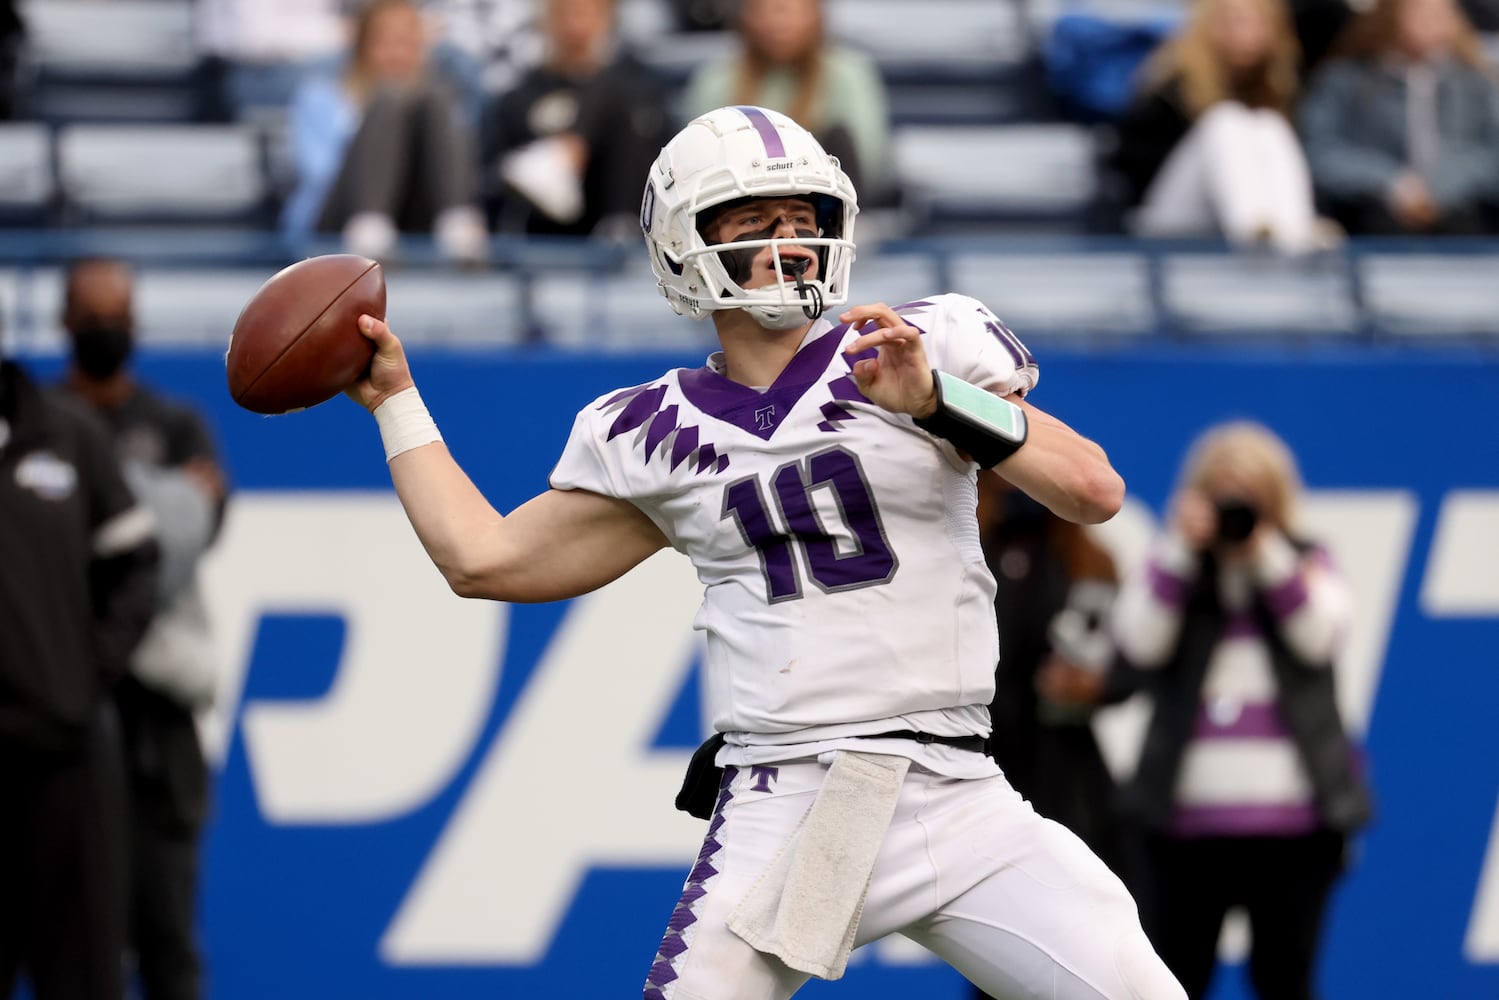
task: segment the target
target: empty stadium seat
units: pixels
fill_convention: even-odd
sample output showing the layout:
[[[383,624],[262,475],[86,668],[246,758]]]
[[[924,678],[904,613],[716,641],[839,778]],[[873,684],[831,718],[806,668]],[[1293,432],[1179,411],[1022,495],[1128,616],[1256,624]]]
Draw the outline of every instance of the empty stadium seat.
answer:
[[[1346,259],[1340,255],[1317,259],[1299,259],[1263,254],[1182,254],[1170,254],[1161,261],[1161,300],[1169,322],[1182,331],[1199,333],[1324,334],[1352,334],[1360,331],[1358,311],[1353,300],[1350,273]]]
[[[0,338],[7,349],[25,355],[55,355],[64,352],[64,339],[60,324],[62,296],[62,274],[56,267],[37,267],[0,270]]]
[[[885,66],[916,64],[954,68],[959,64],[990,66],[1002,63],[1014,64],[1023,60],[1030,52],[1030,39],[1018,3],[996,3],[991,0],[924,0],[915,6],[907,0],[825,0],[825,13],[829,36],[869,53]]]
[[[29,0],[21,5],[28,32],[27,58],[31,71],[29,109],[31,116],[54,122],[116,120],[143,121],[181,121],[191,118],[197,102],[192,86],[199,55],[194,32],[193,3],[162,0]]]
[[[192,3],[158,0],[26,0],[20,5],[27,28],[29,58],[40,67],[121,71],[182,71],[192,68],[197,61]]]
[[[0,124],[0,223],[19,225],[39,225],[45,222],[52,206],[56,189],[50,129],[35,123]]]
[[[1097,193],[1096,140],[1092,130],[1082,126],[1056,123],[979,128],[959,126],[905,126],[894,131],[892,155],[896,181],[930,231],[943,231],[966,226],[1008,224],[1018,228],[1081,232]]]
[[[929,255],[910,253],[885,253],[861,256],[851,268],[849,304],[861,304],[880,301],[893,305],[916,300],[944,291],[936,260]]]
[[[718,347],[710,317],[698,322],[675,314],[657,286],[655,277],[643,259],[614,272],[602,273],[552,271],[536,277],[532,289],[532,304],[540,330],[549,345],[572,349],[607,351],[688,350],[706,355]]]
[[[143,342],[152,346],[215,346],[226,349],[238,315],[251,297],[276,268],[270,266],[262,268],[241,268],[220,270],[139,268],[136,280],[135,311],[138,330]]]
[[[1146,333],[1155,327],[1156,313],[1152,297],[1148,257],[1142,254],[1123,252],[1097,253],[992,253],[955,255],[950,265],[953,290],[980,299],[1023,339],[1034,333],[1096,334],[1107,335]]]
[[[526,342],[529,332],[519,284],[514,276],[489,272],[467,273],[389,269],[387,273],[388,322],[398,335],[414,344],[455,348],[509,346]]]
[[[1499,333],[1499,253],[1449,254],[1401,253],[1372,253],[1361,256],[1359,264],[1363,303],[1372,324],[1383,332],[1402,335],[1474,335]]]
[[[73,221],[90,222],[265,223],[269,198],[262,137],[253,127],[234,125],[68,125],[59,131],[56,154],[66,217]]]
[[[5,347],[15,351],[21,346],[18,342],[23,327],[20,318],[20,307],[19,302],[23,279],[13,270],[0,267],[0,355],[4,354]]]

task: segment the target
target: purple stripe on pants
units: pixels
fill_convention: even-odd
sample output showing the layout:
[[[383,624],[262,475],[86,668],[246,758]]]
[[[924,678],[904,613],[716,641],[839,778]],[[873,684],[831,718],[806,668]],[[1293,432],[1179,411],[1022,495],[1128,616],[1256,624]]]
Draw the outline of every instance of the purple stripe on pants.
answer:
[[[713,816],[695,864],[686,882],[682,896],[675,908],[644,986],[643,1000],[665,1000],[665,988],[678,978],[677,967],[686,950],[682,933],[696,921],[695,904],[706,895],[705,883],[719,872],[715,865],[723,846],[717,837],[723,823],[723,810],[732,798],[731,786],[738,770],[729,765],[725,770]]]

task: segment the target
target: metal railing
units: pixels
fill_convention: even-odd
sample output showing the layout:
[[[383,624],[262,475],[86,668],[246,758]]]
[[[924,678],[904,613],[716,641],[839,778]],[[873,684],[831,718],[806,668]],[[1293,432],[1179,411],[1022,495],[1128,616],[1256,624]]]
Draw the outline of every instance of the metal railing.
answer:
[[[1352,344],[1447,344],[1499,348],[1499,239],[1351,240],[1336,250],[1301,258],[1234,250],[1217,241],[1142,241],[1125,237],[954,237],[862,242],[854,273],[854,299],[866,300],[956,291],[980,298],[1027,338],[1063,338],[1087,346],[1146,340],[1184,342],[1328,340]],[[460,269],[441,261],[430,239],[406,238],[385,270],[391,283],[405,290],[440,287],[444,296],[419,296],[435,313],[451,307],[450,296],[494,294],[493,307],[506,309],[506,336],[493,342],[513,347],[569,343],[564,327],[587,326],[589,341],[627,350],[632,343],[660,346],[696,336],[669,332],[658,343],[640,335],[644,326],[676,331],[670,311],[656,296],[638,243],[496,237],[484,266]],[[60,270],[71,260],[100,254],[134,261],[144,275],[177,275],[187,309],[200,299],[219,312],[238,309],[245,292],[281,267],[307,256],[341,250],[333,241],[290,244],[276,233],[245,230],[83,228],[33,231],[0,230],[0,318],[8,322],[11,345],[43,346],[55,325]],[[240,277],[216,300],[212,292],[192,288],[192,273],[208,270]],[[449,331],[454,341],[479,344],[483,334],[460,316],[430,327]]]

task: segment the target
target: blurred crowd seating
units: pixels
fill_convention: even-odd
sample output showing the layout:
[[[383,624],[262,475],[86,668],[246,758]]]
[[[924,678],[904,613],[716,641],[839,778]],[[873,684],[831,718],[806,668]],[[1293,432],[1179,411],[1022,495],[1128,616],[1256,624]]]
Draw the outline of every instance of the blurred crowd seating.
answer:
[[[864,221],[854,292],[896,300],[946,287],[991,301],[1017,330],[1105,342],[1150,335],[1290,335],[1352,340],[1406,336],[1499,337],[1499,244],[1461,240],[1415,244],[1357,241],[1307,261],[1232,254],[1222,247],[1089,236],[1098,199],[1099,132],[1055,112],[1038,68],[1038,45],[1060,10],[1090,9],[1134,17],[1181,9],[1180,0],[921,0],[918,17],[907,0],[826,0],[831,33],[875,55],[890,87],[898,208]],[[46,351],[57,343],[58,263],[76,254],[108,249],[153,264],[141,282],[142,327],[150,338],[176,344],[220,343],[243,302],[272,267],[334,246],[286,246],[274,232],[282,138],[275,116],[228,124],[197,124],[198,65],[191,0],[21,0],[29,34],[22,75],[23,119],[0,124],[0,325],[27,346]],[[708,343],[709,327],[673,319],[655,289],[641,255],[612,244],[553,246],[497,238],[491,266],[481,274],[442,271],[425,241],[408,240],[392,277],[392,318],[406,335],[452,345],[539,342],[630,349]],[[664,79],[675,83],[730,42],[724,33],[677,31],[666,0],[619,0],[620,33]]]
[[[21,0],[29,34],[22,72],[23,121],[0,126],[0,223],[201,222],[211,224],[268,222],[281,189],[282,138],[274,115],[216,128],[192,123],[200,101],[192,0]],[[875,55],[889,85],[898,184],[907,195],[901,231],[931,233],[1009,223],[1061,231],[1082,229],[1095,188],[1096,138],[1089,126],[1053,120],[1035,68],[1036,41],[1045,30],[1051,0],[923,0],[919,17],[912,17],[904,0],[827,0],[831,33]],[[727,32],[678,32],[665,0],[619,0],[620,35],[670,84],[682,84],[693,67],[732,44]],[[1122,9],[1140,6],[1132,0],[1111,0]]]

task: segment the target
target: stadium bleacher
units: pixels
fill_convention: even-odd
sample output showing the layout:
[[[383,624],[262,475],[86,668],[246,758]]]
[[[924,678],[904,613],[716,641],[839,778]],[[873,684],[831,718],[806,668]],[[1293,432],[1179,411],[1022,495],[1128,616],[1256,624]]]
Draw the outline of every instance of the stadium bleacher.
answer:
[[[1236,254],[1216,242],[1166,243],[1090,236],[1099,194],[1097,129],[1052,117],[1035,91],[1038,42],[1061,11],[1093,10],[1140,17],[1181,6],[1173,0],[928,0],[919,18],[904,17],[903,0],[827,0],[830,33],[875,55],[887,77],[894,117],[892,160],[902,203],[863,218],[854,294],[900,300],[947,287],[991,301],[1012,326],[1030,336],[1083,336],[1103,341],[1161,335],[1180,337],[1470,338],[1499,335],[1499,250],[1484,242],[1399,243],[1357,241],[1305,262]],[[287,245],[269,228],[281,182],[274,120],[212,125],[191,122],[197,82],[192,0],[22,0],[31,35],[24,75],[28,120],[0,125],[0,319],[26,345],[55,347],[56,267],[78,253],[117,252],[151,265],[141,290],[147,335],[172,344],[211,343],[225,332],[249,292],[276,267],[333,244]],[[453,345],[549,343],[622,349],[698,344],[707,331],[664,310],[640,260],[616,246],[527,245],[502,237],[484,274],[445,272],[425,240],[406,240],[392,278],[392,318],[418,340]],[[665,0],[620,0],[620,30],[666,79],[681,81],[694,65],[731,44],[725,34],[677,32]]]
[[[72,124],[61,127],[56,135],[56,158],[64,221],[70,224],[148,223],[241,224],[259,228],[269,224],[269,185],[263,135],[253,127],[236,124]]]
[[[0,123],[0,221],[14,225],[40,225],[49,218],[56,193],[55,169],[50,129],[39,123]]]
[[[197,99],[193,89],[198,58],[194,28],[194,4],[185,0],[31,0],[20,5],[28,31],[27,59],[30,116],[45,122],[100,121],[125,122],[187,121],[192,118]]]

